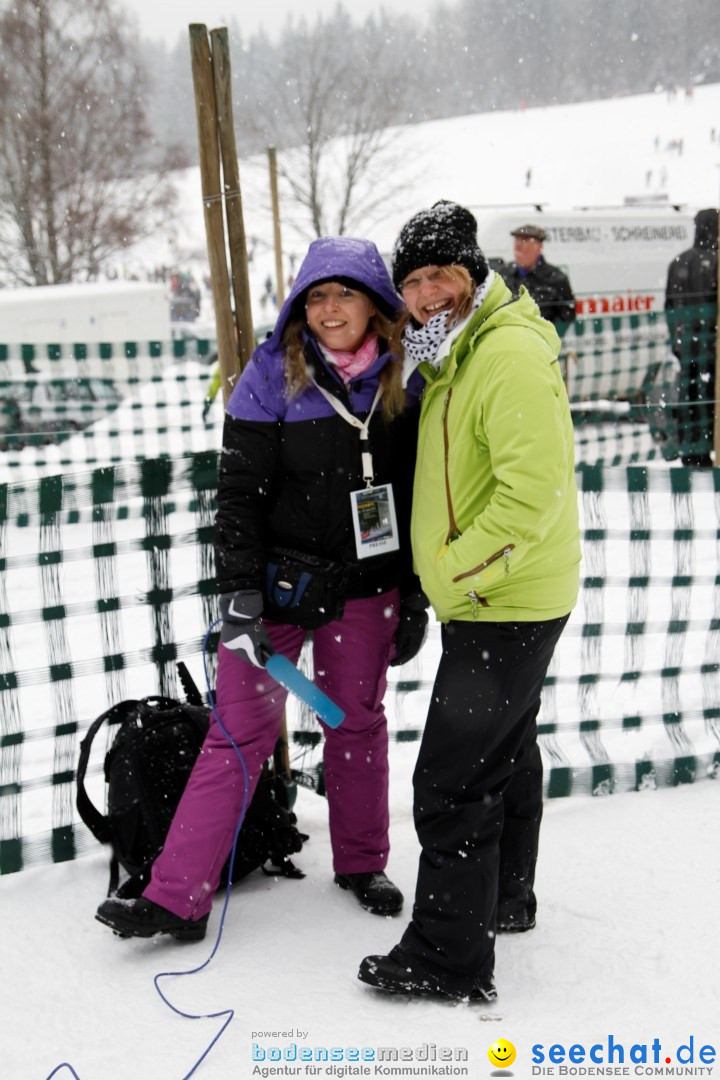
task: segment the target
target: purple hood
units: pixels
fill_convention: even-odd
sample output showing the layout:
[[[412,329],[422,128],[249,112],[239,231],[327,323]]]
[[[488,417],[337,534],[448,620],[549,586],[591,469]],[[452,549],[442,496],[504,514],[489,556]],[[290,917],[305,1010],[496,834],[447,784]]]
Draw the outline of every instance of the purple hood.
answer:
[[[386,310],[394,312],[400,309],[403,303],[393,286],[387,269],[375,244],[367,240],[347,237],[323,237],[312,242],[298,272],[289,294],[280,312],[273,332],[267,340],[259,344],[255,351],[255,358],[268,358],[272,355],[283,353],[281,338],[287,324],[291,317],[294,304],[311,285],[319,281],[341,278],[352,279],[372,293]]]

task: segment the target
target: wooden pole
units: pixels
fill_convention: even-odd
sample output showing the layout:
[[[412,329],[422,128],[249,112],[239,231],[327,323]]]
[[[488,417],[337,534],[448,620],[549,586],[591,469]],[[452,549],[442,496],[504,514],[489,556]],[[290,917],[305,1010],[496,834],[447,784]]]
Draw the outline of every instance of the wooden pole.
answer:
[[[208,249],[218,332],[218,346],[224,403],[228,401],[238,373],[250,359],[254,344],[247,255],[235,137],[232,113],[231,74],[228,32],[226,28],[211,30],[209,46],[206,25],[192,23],[190,30],[193,76],[195,92]],[[289,760],[287,721],[284,713],[280,733],[279,760],[288,779],[292,776]],[[230,292],[223,221],[223,200],[227,220],[235,315],[234,325],[229,300]],[[224,176],[224,186],[221,194],[220,157]],[[221,346],[221,318],[223,330],[223,342]]]
[[[285,300],[282,246],[280,222],[277,169],[276,148],[272,146],[268,148],[268,153],[274,234],[274,246],[275,254],[277,302],[280,308]]]
[[[207,29],[204,24],[191,24],[189,28],[192,70],[195,98],[201,182],[212,292],[215,313],[218,350],[224,401],[227,401],[238,372],[238,363],[231,307],[223,214],[217,115],[212,60]]]
[[[232,105],[231,68],[228,30],[223,27],[210,31],[214,81],[217,106],[219,138],[224,180],[225,205],[237,339],[237,353],[242,371],[253,352],[254,340],[246,239],[243,214]]]

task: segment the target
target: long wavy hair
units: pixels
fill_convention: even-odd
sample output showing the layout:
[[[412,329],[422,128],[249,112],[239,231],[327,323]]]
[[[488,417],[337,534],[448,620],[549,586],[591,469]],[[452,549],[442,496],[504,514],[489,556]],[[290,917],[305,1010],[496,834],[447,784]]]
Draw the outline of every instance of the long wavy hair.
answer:
[[[285,347],[285,355],[284,359],[286,392],[290,400],[302,393],[311,385],[311,378],[304,356],[305,337],[308,331],[308,325],[304,316],[297,315],[289,320],[282,335],[282,342]],[[391,359],[383,368],[380,374],[380,383],[383,389],[381,401],[382,412],[387,420],[391,420],[403,411],[405,400],[405,394],[402,382],[402,365],[399,359],[400,355],[390,348]],[[377,309],[369,320],[367,334],[376,333],[379,340],[381,353],[384,345],[389,347],[391,339],[394,335],[394,323],[384,314]]]
[[[447,314],[446,327],[457,317],[460,321],[470,313],[477,288],[476,284],[465,267],[455,264],[442,266],[438,268],[445,277],[454,280],[462,285],[462,290],[457,305]],[[392,354],[400,358],[404,358],[403,335],[408,324],[413,318],[407,307],[393,325],[389,344]]]

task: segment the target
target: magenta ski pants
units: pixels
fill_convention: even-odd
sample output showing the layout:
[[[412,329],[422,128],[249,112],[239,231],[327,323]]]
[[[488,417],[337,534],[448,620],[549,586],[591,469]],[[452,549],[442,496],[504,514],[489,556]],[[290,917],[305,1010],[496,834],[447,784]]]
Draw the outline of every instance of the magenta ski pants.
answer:
[[[346,718],[336,730],[324,726],[324,769],[334,870],[342,874],[382,870],[388,857],[388,735],[383,703],[398,616],[399,594],[396,590],[373,597],[346,601],[343,617],[312,632],[315,681],[343,710]],[[151,880],[142,895],[183,918],[199,918],[210,910],[229,853],[246,791],[242,765],[213,716],[209,730],[175,814],[163,850],[153,864]],[[271,756],[280,732],[287,692],[267,674],[220,646],[216,697],[218,715],[243,755],[249,775],[248,803],[265,761]],[[307,631],[267,620],[266,628],[276,650],[296,664]]]

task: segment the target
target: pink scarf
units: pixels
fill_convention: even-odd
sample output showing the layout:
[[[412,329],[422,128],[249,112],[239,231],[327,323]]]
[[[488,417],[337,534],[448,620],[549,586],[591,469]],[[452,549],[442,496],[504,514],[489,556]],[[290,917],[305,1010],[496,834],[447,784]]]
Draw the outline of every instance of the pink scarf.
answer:
[[[379,355],[378,338],[376,334],[369,334],[356,352],[350,352],[333,350],[320,345],[321,350],[327,361],[336,368],[345,383],[362,374],[375,362]]]

